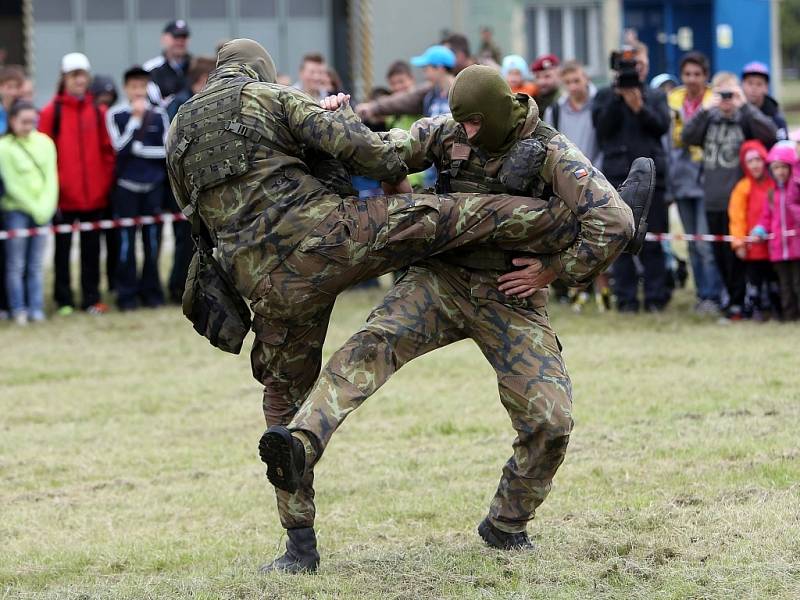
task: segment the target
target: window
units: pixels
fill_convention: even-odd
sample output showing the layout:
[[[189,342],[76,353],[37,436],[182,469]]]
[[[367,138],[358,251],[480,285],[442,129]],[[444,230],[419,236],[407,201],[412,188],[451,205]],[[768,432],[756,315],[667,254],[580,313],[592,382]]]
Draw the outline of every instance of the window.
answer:
[[[189,14],[190,18],[225,18],[227,15],[227,9],[228,3],[223,0],[189,0]]]
[[[276,0],[240,0],[239,12],[241,18],[275,18],[277,14],[276,7]]]
[[[573,25],[574,31],[573,35],[574,45],[574,58],[585,65],[590,63],[589,49],[588,10],[587,8],[578,8],[573,10]]]
[[[323,0],[292,0],[289,4],[289,9],[288,13],[290,17],[323,17]]]
[[[601,8],[600,2],[595,2],[566,7],[555,5],[555,1],[550,0],[545,4],[529,4],[525,10],[525,27],[528,59],[532,60],[544,54],[554,53],[562,60],[577,60],[586,66],[589,75],[600,74],[603,70],[601,28],[600,20]]]
[[[122,21],[126,18],[125,4],[124,0],[86,0],[86,17],[87,21]]]
[[[34,20],[42,22],[67,22],[71,21],[73,17],[72,10],[72,3],[62,0],[37,0],[33,5]]]
[[[140,19],[147,20],[168,21],[176,18],[175,0],[138,0],[138,15]]]
[[[563,9],[557,8],[547,8],[547,23],[549,34],[549,47],[548,52],[556,55],[561,58],[565,56],[564,52],[563,35]]]

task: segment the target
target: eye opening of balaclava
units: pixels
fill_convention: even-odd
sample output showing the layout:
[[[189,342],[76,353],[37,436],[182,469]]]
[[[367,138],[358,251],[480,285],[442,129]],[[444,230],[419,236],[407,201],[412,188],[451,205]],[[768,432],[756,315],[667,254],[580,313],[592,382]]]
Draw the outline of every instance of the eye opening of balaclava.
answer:
[[[226,65],[241,64],[246,65],[257,74],[260,81],[266,83],[275,83],[277,78],[277,72],[272,58],[263,46],[254,40],[243,38],[239,38],[227,42],[220,48],[217,59],[217,69]]]
[[[492,154],[499,154],[507,151],[516,140],[518,127],[525,121],[528,111],[527,107],[518,101],[506,82],[499,73],[490,67],[478,65],[472,65],[461,71],[455,79],[449,93],[449,104],[453,119],[460,123],[478,115],[481,119],[481,128],[469,141],[480,148]]]

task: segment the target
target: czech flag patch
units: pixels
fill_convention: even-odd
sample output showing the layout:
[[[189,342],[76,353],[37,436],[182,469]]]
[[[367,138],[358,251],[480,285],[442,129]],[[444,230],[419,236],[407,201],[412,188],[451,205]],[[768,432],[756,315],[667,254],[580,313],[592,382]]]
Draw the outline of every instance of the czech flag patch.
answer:
[[[578,180],[579,180],[589,175],[588,169],[584,168],[579,168],[573,172],[574,177]]]

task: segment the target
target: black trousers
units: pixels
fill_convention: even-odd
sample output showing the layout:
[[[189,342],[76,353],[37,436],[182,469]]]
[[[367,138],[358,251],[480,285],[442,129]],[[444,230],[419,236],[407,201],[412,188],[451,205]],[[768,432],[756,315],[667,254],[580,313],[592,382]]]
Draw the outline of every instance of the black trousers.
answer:
[[[782,316],[784,320],[789,321],[797,320],[800,316],[800,260],[791,260],[773,263],[779,276],[782,311]]]
[[[659,310],[664,308],[671,298],[671,292],[667,284],[666,258],[661,242],[645,242],[637,259],[641,262],[645,308]],[[639,275],[635,258],[629,254],[622,254],[615,262],[612,269],[613,279],[613,291],[617,299],[618,309],[622,311],[638,311],[640,304],[638,295]],[[661,187],[656,187],[648,218],[648,231],[659,233],[668,233],[668,221],[667,208],[664,197],[666,191]]]
[[[746,292],[744,305],[745,313],[752,316],[753,311],[780,311],[780,300],[773,292],[773,288],[777,282],[777,275],[770,260],[747,260],[745,264]]]
[[[743,307],[745,298],[746,288],[745,267],[744,262],[737,257],[731,247],[730,243],[724,242],[712,242],[714,256],[716,264],[729,298],[727,306]],[[706,211],[709,228],[709,233],[716,235],[729,235],[729,219],[727,211]]]
[[[181,303],[189,266],[194,252],[194,246],[191,237],[191,224],[187,221],[173,221],[173,232],[175,243],[173,264],[168,281],[168,288],[169,298],[172,302]],[[169,185],[166,185],[164,196],[164,208],[165,212],[175,213],[180,211]]]
[[[140,301],[147,306],[154,307],[164,304],[164,296],[159,276],[158,265],[162,227],[160,223],[128,227],[119,229],[119,252],[116,277],[117,302],[120,308],[127,309],[136,308]],[[112,201],[114,218],[160,215],[165,185],[161,184],[149,192],[137,193],[118,186],[113,193]],[[136,248],[136,231],[141,230],[144,253],[144,260],[140,277],[137,271]]]
[[[80,264],[81,272],[80,276],[82,297],[81,308],[86,309],[100,301],[99,285],[100,273],[100,234],[98,230],[80,232]],[[58,306],[75,306],[71,286],[70,255],[72,243],[73,232],[55,234],[55,284],[54,297]],[[76,221],[85,222],[96,221],[102,218],[103,210],[96,211],[66,212],[59,211],[54,219],[55,224],[71,224]]]
[[[119,247],[120,243],[119,236],[119,231],[115,229],[102,230],[102,236],[104,241],[106,252],[105,270],[108,290],[113,291],[116,287],[116,280],[117,268],[119,257]],[[113,218],[111,201],[109,201],[109,205],[103,214],[103,218],[108,219]]]

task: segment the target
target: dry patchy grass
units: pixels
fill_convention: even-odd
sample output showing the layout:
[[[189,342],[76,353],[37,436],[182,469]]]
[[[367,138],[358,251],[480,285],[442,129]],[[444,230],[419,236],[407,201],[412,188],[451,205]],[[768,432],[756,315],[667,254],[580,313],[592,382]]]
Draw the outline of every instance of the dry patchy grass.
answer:
[[[318,467],[318,531],[324,563],[317,576],[259,576],[257,566],[279,553],[283,542],[274,505],[255,447],[262,428],[259,386],[250,378],[248,356],[230,357],[207,347],[174,309],[93,318],[79,315],[22,331],[2,326],[0,473],[0,588],[8,598],[696,598],[796,598],[800,593],[800,399],[797,327],[745,323],[724,327],[673,311],[665,315],[632,318],[573,314],[556,306],[553,316],[574,381],[576,430],[553,491],[529,529],[539,548],[531,555],[496,552],[483,547],[473,529],[485,513],[513,435],[497,397],[492,371],[469,341],[415,361],[347,421]],[[342,297],[329,337],[328,352],[354,330],[379,295],[360,291]]]

